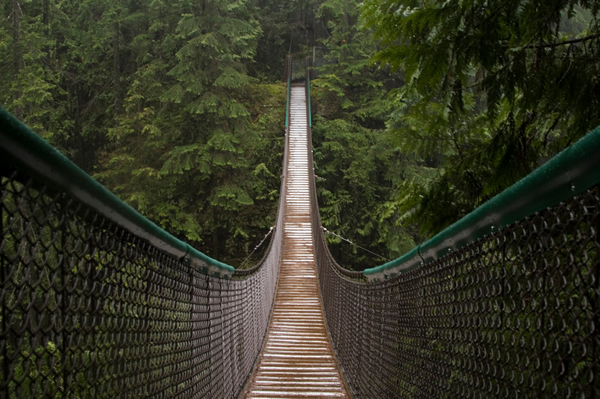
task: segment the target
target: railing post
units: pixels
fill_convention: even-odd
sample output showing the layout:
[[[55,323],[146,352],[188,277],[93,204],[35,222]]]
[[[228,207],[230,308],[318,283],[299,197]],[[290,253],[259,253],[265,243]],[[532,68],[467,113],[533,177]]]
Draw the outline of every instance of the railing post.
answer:
[[[194,355],[196,351],[194,336],[195,302],[195,287],[194,270],[190,266],[189,271],[189,288],[190,292],[189,299],[190,310],[189,315],[189,339],[191,344],[190,348],[191,356],[192,356],[191,363],[191,378],[190,376],[191,385],[196,386],[196,373],[197,359]]]
[[[286,112],[285,123],[286,133],[289,126],[289,115],[290,99],[292,72],[292,59],[289,54],[286,58],[286,64],[284,74],[284,82],[288,81],[287,82],[286,106]]]
[[[57,213],[61,219],[59,223],[60,229],[60,248],[63,255],[59,255],[59,264],[56,269],[60,270],[60,277],[61,281],[59,306],[62,314],[62,329],[60,333],[61,337],[61,342],[60,346],[61,354],[63,395],[69,396],[70,384],[69,372],[68,361],[69,363],[68,355],[69,349],[68,344],[70,340],[68,334],[68,322],[69,324],[68,309],[69,301],[67,300],[68,290],[67,286],[68,282],[68,273],[69,267],[67,257],[65,256],[67,243],[67,208],[62,200],[57,206]],[[61,196],[63,201],[65,198]]]
[[[312,58],[307,55],[305,63],[305,87],[307,106],[307,118],[309,130],[310,131],[312,127],[312,115],[311,111],[310,90],[311,79],[312,63]],[[312,148],[312,143],[313,142],[309,141],[309,148]],[[309,136],[310,140],[313,137]]]
[[[2,359],[2,369],[4,377],[0,380],[0,384],[3,386],[0,392],[0,396],[8,398],[9,396],[9,383],[10,379],[9,370],[8,347],[7,317],[6,310],[7,295],[4,293],[0,297],[0,304],[2,320],[0,327],[1,328],[0,343],[0,356]],[[5,257],[0,255],[0,282],[2,287],[6,287]],[[4,240],[6,236],[4,232],[4,203],[0,203],[0,231],[1,237],[0,242]],[[0,187],[2,190],[0,193],[0,198],[5,198],[4,192],[5,188],[3,169],[0,169]],[[6,184],[8,184],[8,179],[6,179]]]

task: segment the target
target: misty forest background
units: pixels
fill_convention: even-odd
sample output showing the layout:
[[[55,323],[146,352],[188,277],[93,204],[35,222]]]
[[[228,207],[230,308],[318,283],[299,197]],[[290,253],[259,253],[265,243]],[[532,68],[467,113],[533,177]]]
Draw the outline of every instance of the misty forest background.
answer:
[[[600,3],[596,0],[51,0],[7,0],[2,2],[0,28],[0,104],[136,209],[173,234],[223,262],[238,267],[274,224],[281,172],[285,110],[285,86],[281,82],[286,54],[298,59],[313,55],[316,75],[312,83],[314,153],[320,209],[324,227],[391,260],[458,219],[527,174],[600,123]],[[341,265],[358,271],[385,261],[334,236],[328,236],[330,250]],[[245,266],[256,263],[265,244]]]

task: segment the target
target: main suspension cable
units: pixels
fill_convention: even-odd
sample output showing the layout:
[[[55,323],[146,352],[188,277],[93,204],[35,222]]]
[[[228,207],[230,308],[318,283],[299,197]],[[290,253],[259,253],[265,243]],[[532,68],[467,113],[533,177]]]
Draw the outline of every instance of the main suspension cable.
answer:
[[[253,250],[240,265],[238,268],[241,268],[250,258],[257,249],[263,244],[266,239],[272,232],[275,228],[275,226],[271,226],[269,231],[263,238],[259,244],[255,246]]]
[[[390,260],[387,258],[370,250],[363,247],[359,245],[354,243],[348,239],[345,238],[335,233],[328,230],[323,226],[321,226],[322,230],[327,234],[333,235],[350,244],[361,249],[374,255],[385,260],[386,262]]]

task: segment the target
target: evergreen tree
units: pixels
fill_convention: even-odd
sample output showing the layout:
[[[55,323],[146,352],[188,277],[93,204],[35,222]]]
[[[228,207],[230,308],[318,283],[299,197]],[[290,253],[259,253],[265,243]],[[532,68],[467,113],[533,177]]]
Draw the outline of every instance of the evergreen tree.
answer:
[[[396,187],[420,168],[417,159],[403,156],[395,150],[384,131],[386,121],[392,109],[387,96],[388,91],[399,84],[398,76],[385,69],[372,64],[371,59],[375,51],[372,45],[372,31],[361,30],[359,24],[359,1],[350,0],[328,0],[321,5],[317,15],[328,30],[328,36],[323,42],[327,50],[325,65],[317,69],[318,76],[313,82],[317,114],[313,134],[315,149],[316,173],[321,179],[317,180],[321,214],[324,226],[363,247],[387,257],[395,257],[411,249],[417,236],[413,230],[403,225],[391,199]],[[357,270],[383,263],[384,259],[354,247],[334,236],[329,236],[330,247],[337,260],[343,265]]]
[[[413,186],[401,208],[429,234],[435,233],[527,174],[551,156],[600,123],[600,34],[598,22],[600,7],[599,2],[586,0],[484,0],[466,1],[366,0],[363,10],[364,20],[384,46],[374,59],[405,73],[405,85],[393,93],[395,108],[389,127],[402,151],[441,161],[438,177],[427,184]]]
[[[46,34],[47,25],[42,21],[41,8],[34,3],[24,3],[17,0],[12,0],[5,3],[3,22],[0,26],[0,68],[3,72],[3,78],[0,84],[0,103],[20,119],[48,137],[48,124],[43,123],[49,118],[49,113],[53,112],[53,98],[56,94],[57,74],[51,69],[52,63],[48,55],[51,42]]]
[[[253,247],[272,225],[278,190],[282,143],[281,127],[284,96],[282,86],[257,86],[246,71],[253,62],[261,29],[254,17],[259,11],[244,1],[159,1],[115,0],[110,2],[95,0],[10,0],[1,7],[4,17],[0,25],[0,67],[7,77],[0,82],[0,102],[88,172],[94,172],[107,186],[161,225],[183,238],[207,245],[211,253],[244,255],[245,247]]]
[[[109,131],[115,147],[104,160],[105,170],[98,176],[127,200],[164,227],[185,239],[201,243],[212,256],[219,257],[228,252],[228,240],[247,239],[252,229],[267,231],[272,222],[275,201],[273,195],[264,193],[277,186],[275,169],[280,167],[275,160],[282,149],[269,153],[267,147],[274,131],[261,124],[266,111],[255,108],[265,100],[273,102],[273,94],[282,94],[280,88],[273,91],[258,88],[247,74],[246,65],[254,56],[260,28],[243,1],[207,1],[196,4],[181,2],[171,6],[156,0],[150,6],[150,20],[155,22],[132,41],[142,50],[136,56],[140,65],[135,73],[118,126]],[[257,206],[255,199],[264,200],[269,206]],[[266,178],[270,184],[260,184]]]
[[[310,46],[314,45],[314,17],[319,1],[311,0],[253,0],[254,8],[253,13],[260,24],[262,32],[258,40],[254,61],[249,66],[250,75],[267,82],[280,81],[284,69],[285,59],[288,54],[293,54],[295,59],[308,55]]]

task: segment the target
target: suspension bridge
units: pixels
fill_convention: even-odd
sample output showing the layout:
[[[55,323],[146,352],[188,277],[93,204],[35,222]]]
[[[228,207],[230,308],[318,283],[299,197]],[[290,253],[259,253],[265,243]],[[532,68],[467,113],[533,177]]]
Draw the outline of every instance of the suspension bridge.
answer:
[[[489,398],[600,397],[600,190],[600,129],[596,129],[518,183],[404,256],[363,272],[348,271],[336,263],[327,249],[319,214],[312,159],[310,97],[310,59],[296,70],[288,57],[285,76],[288,85],[283,172],[276,224],[265,257],[251,269],[237,270],[207,256],[153,224],[84,173],[7,112],[0,109],[1,244],[0,251],[0,398],[235,398],[338,397],[373,398]]]

